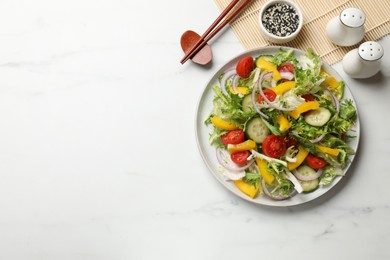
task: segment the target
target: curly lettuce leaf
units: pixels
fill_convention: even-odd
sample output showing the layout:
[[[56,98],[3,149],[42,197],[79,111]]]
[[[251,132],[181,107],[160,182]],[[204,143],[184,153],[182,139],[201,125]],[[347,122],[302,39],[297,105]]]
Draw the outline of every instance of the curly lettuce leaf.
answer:
[[[223,119],[233,123],[237,125],[243,126],[249,117],[252,116],[253,112],[249,112],[247,113],[242,110],[242,98],[238,95],[233,94],[231,93],[227,95],[223,94],[218,86],[214,86],[213,88],[216,94],[216,95],[213,101],[214,107],[213,112],[212,110],[211,116],[217,116]]]
[[[339,113],[341,118],[342,118],[346,120],[353,120],[353,122],[356,115],[356,109],[353,104],[353,101],[350,99],[343,99],[340,105],[340,111]]]
[[[315,139],[321,135],[328,133],[323,130],[317,127],[307,124],[303,117],[299,117],[298,120],[291,120],[291,130],[292,132],[296,132],[302,138],[307,140],[311,140]]]
[[[340,136],[344,134],[350,130],[356,122],[356,109],[353,105],[353,104],[352,100],[343,100],[340,104],[340,109],[339,113],[332,117],[328,123],[327,124],[328,130],[329,132],[337,135]]]
[[[256,189],[259,185],[261,180],[261,175],[259,171],[247,171],[245,177],[242,179],[247,183],[253,184]]]
[[[334,179],[338,176],[344,176],[344,174],[341,168],[339,167],[325,166],[323,170],[323,173],[320,178],[320,184],[325,185],[327,185],[333,182]]]
[[[273,55],[272,62],[275,66],[279,66],[284,63],[288,61],[289,62],[295,62],[296,59],[294,55],[294,51],[292,49],[286,50],[285,50],[281,48]]]
[[[314,155],[324,159],[326,161],[331,165],[335,167],[343,167],[346,165],[346,161],[344,158],[340,158],[340,156],[336,157],[325,153],[320,150],[317,145],[313,143],[309,140],[298,135],[293,135],[292,137],[298,141],[304,148],[304,149],[308,151]],[[340,154],[344,153],[344,151],[343,150]]]
[[[287,196],[291,194],[294,190],[294,186],[292,182],[285,177],[286,166],[276,161],[269,161],[271,162],[267,162],[267,169],[274,177],[275,175],[275,180],[273,184],[268,187],[272,187],[271,191],[271,194],[278,195]]]
[[[299,57],[298,62],[295,68],[296,88],[295,86],[294,92],[298,95],[310,93],[313,94],[324,88],[321,84],[326,78],[326,74],[321,73],[322,62],[319,56],[310,49],[309,49],[306,54]]]

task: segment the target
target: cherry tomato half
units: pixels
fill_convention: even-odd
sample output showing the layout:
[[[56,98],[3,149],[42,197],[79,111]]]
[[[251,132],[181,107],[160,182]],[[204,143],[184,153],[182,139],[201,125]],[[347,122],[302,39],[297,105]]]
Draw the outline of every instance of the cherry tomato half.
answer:
[[[306,158],[306,162],[308,165],[309,166],[314,169],[320,169],[324,167],[327,163],[324,159],[318,157],[313,155],[314,154],[309,153]]]
[[[262,149],[265,155],[266,155],[273,158],[279,158],[284,155],[287,149],[286,147],[286,143],[283,137],[281,136],[274,135],[270,135],[265,138],[265,139],[262,144]]]
[[[245,138],[245,134],[243,130],[239,129],[235,130],[233,130],[221,136],[221,140],[225,145],[232,144],[238,144],[243,142]]]
[[[238,63],[236,67],[236,71],[239,76],[243,78],[247,78],[251,75],[250,74],[254,68],[254,61],[253,57],[249,56],[241,59]]]
[[[247,162],[247,158],[250,156],[250,152],[246,150],[245,151],[241,151],[231,154],[231,160],[236,164],[240,166],[245,165]]]
[[[263,92],[267,99],[272,102],[273,101],[275,100],[277,95],[276,94],[273,90],[269,89],[263,89]],[[260,94],[258,94],[257,97],[257,101],[260,103],[262,103],[264,100],[263,96]]]
[[[283,72],[289,72],[294,73],[294,65],[291,63],[285,63],[283,64],[278,67],[278,71]]]

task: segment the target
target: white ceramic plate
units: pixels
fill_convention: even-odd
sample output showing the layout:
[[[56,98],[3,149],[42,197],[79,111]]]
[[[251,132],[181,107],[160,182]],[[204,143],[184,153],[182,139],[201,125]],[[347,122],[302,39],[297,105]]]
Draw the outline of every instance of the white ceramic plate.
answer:
[[[329,191],[332,188],[340,181],[341,177],[337,177],[332,183],[326,186],[321,186],[316,190],[314,192],[302,194],[298,194],[289,199],[281,201],[276,201],[266,197],[267,196],[258,196],[253,199],[241,192],[232,181],[227,181],[223,175],[217,171],[219,164],[216,157],[216,149],[209,144],[209,135],[212,129],[205,125],[205,121],[212,111],[214,94],[212,87],[218,83],[218,78],[221,73],[227,69],[235,66],[239,59],[249,55],[255,57],[259,55],[274,54],[280,47],[270,47],[260,48],[245,52],[231,60],[222,67],[216,73],[207,84],[202,94],[198,103],[197,112],[195,122],[195,129],[198,147],[201,155],[206,165],[210,171],[222,185],[235,194],[240,197],[251,202],[262,205],[274,206],[278,206],[282,207],[287,206],[299,205],[317,198]],[[350,134],[356,136],[356,138],[352,139],[348,144],[357,152],[360,134],[360,128],[359,117],[357,114],[357,121]],[[325,70],[337,79],[341,81],[341,78],[337,72],[327,64],[322,65]],[[356,103],[349,88],[345,85],[344,98],[352,99],[356,108]],[[306,53],[300,50],[286,47],[282,49],[293,49],[296,56],[299,56]],[[346,174],[355,156],[351,156],[351,162],[345,169]]]

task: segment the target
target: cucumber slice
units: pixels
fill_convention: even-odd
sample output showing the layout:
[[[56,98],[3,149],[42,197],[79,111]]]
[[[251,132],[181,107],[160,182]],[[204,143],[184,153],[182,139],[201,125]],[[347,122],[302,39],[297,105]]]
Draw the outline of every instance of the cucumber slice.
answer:
[[[317,172],[313,169],[310,167],[306,165],[301,165],[295,170],[296,172],[295,174],[298,179],[303,180],[313,179],[313,178],[315,177],[312,177],[317,175]],[[318,176],[317,177],[318,179]]]
[[[306,165],[302,165],[296,169],[295,174],[298,180],[302,187],[304,193],[305,192],[309,192],[313,191],[318,188],[319,184],[318,172]],[[306,179],[304,180],[306,181],[300,180],[301,179]],[[307,179],[312,179],[310,180],[306,180]]]
[[[315,180],[307,181],[302,181],[298,180],[301,185],[303,189],[303,192],[306,193],[311,192],[315,190],[319,187],[319,179],[313,179]]]
[[[250,112],[250,111],[254,110],[254,108],[252,102],[251,95],[247,95],[243,98],[242,103],[242,110],[246,113]]]
[[[270,130],[268,128],[264,123],[261,118],[257,117],[252,119],[247,123],[246,129],[245,131],[248,137],[257,143],[262,143],[266,137],[270,134]]]
[[[326,124],[329,120],[331,117],[331,112],[327,109],[323,107],[319,107],[318,109],[312,110],[306,113],[304,117],[304,119],[309,125],[316,126],[322,126]]]

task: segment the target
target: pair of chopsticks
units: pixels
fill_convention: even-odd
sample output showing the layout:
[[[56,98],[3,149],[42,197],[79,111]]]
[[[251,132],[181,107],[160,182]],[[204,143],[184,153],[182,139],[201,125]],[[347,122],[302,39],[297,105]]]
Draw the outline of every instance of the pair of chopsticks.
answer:
[[[206,45],[209,40],[213,37],[228,23],[235,18],[235,16],[251,2],[251,0],[243,0],[237,5],[240,0],[233,0],[223,11],[206,31],[191,49],[186,54],[181,61],[181,64],[183,64],[189,59],[193,57]],[[217,28],[215,28],[230,11],[234,8],[236,7],[226,18]],[[215,29],[215,30],[213,31],[211,30]]]

